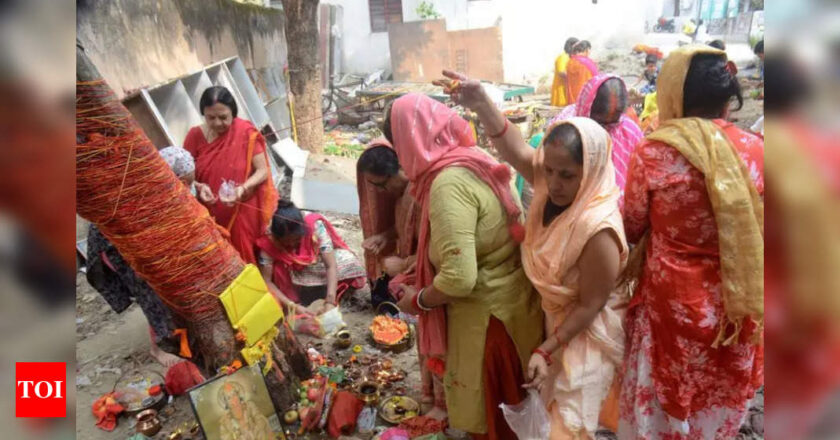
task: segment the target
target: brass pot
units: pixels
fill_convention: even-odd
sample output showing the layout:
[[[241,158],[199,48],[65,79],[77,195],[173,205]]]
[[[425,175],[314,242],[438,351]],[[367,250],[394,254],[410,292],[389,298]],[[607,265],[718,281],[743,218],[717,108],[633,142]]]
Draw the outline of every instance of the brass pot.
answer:
[[[367,380],[360,383],[357,388],[356,392],[360,400],[361,400],[367,405],[375,405],[379,401],[380,395],[380,388],[377,383],[372,381]]]
[[[157,411],[153,409],[147,409],[137,414],[136,418],[137,422],[136,427],[136,432],[140,433],[148,437],[152,437],[160,431],[162,427],[160,421],[157,416]]]
[[[344,349],[349,348],[352,344],[351,334],[348,330],[344,329],[337,332],[335,336],[335,345],[339,348]]]

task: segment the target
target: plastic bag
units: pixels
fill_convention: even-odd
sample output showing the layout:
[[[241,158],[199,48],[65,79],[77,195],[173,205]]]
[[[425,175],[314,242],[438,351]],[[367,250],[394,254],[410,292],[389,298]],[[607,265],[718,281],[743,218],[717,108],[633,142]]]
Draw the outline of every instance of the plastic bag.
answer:
[[[223,181],[220,186],[219,191],[219,198],[222,203],[228,206],[232,206],[236,200],[236,190],[235,192],[236,185],[234,181],[224,180]]]
[[[318,319],[321,325],[322,331],[327,335],[332,334],[346,326],[341,313],[338,307],[335,307],[319,316]]]
[[[501,404],[499,405],[509,426],[514,432],[520,440],[541,440],[548,439],[550,434],[550,424],[549,417],[542,400],[536,390],[529,389],[527,398],[517,405],[509,405]]]

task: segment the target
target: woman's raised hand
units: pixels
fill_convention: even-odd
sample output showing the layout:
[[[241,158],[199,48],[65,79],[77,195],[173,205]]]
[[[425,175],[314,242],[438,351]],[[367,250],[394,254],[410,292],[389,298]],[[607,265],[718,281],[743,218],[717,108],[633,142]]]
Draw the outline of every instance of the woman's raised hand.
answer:
[[[453,100],[458,104],[469,109],[474,110],[481,105],[486,104],[489,100],[483,88],[478,80],[470,79],[464,75],[450,70],[446,69],[441,72],[445,78],[434,80],[433,84],[443,87],[445,93],[449,94]]]

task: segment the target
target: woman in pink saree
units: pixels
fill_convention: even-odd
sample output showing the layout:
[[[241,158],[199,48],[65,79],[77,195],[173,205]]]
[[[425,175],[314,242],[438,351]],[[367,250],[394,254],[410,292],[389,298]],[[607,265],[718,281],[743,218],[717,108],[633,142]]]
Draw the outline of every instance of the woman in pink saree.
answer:
[[[583,88],[576,104],[566,107],[549,124],[576,116],[591,118],[600,124],[609,134],[613,145],[611,158],[615,169],[616,182],[623,196],[630,156],[638,143],[644,136],[642,131],[638,125],[630,116],[626,114],[628,97],[626,86],[620,77],[610,74],[600,74],[589,80]]]

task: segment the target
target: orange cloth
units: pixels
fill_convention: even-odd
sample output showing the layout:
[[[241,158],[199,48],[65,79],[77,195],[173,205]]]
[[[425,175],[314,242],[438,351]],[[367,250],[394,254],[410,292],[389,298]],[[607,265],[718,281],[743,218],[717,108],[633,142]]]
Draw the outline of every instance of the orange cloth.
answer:
[[[96,426],[106,431],[113,431],[117,424],[117,416],[124,411],[124,407],[117,402],[114,391],[102,396],[93,403],[92,408],[92,412],[97,421]]]
[[[598,73],[597,67],[595,67],[594,62],[586,56],[574,55],[568,63],[566,73],[566,103],[576,103],[579,96],[586,83]]]
[[[658,59],[665,58],[663,54],[658,48],[642,44],[638,44],[633,47],[633,52],[640,53],[644,53],[647,55],[656,55]]]
[[[546,335],[552,335],[580,297],[578,258],[591,237],[604,230],[611,230],[620,241],[621,269],[626,265],[628,253],[619,206],[620,191],[615,181],[615,172],[611,157],[611,142],[608,133],[594,121],[587,118],[575,117],[552,124],[546,132],[561,124],[573,124],[580,133],[583,145],[583,178],[574,202],[547,226],[543,226],[543,212],[548,199],[546,179],[543,171],[544,151],[542,147],[537,150],[534,161],[534,196],[527,219],[526,238],[522,246],[523,265],[529,278],[541,296],[543,309],[546,315]],[[560,422],[565,426],[552,429],[559,434],[551,440],[590,436],[594,438],[598,425],[599,411],[606,398],[623,355],[625,338],[623,320],[629,297],[629,291],[618,287],[611,295],[588,329],[574,337],[564,348],[553,353],[555,361],[550,369],[548,382],[542,394],[551,411],[555,423]],[[573,433],[572,437],[558,433]]]

